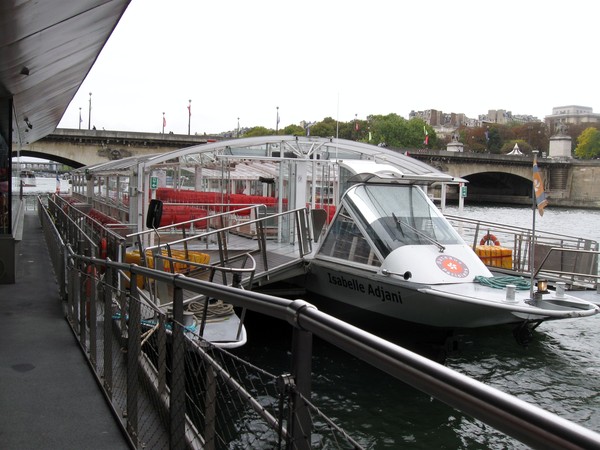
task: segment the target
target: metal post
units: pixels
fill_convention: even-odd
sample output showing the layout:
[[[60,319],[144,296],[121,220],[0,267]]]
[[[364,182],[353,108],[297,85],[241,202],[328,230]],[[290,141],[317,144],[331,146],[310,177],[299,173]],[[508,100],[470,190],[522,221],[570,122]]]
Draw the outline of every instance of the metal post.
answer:
[[[85,264],[80,261],[80,278],[79,301],[78,308],[79,306],[77,324],[80,344],[84,350],[87,350],[86,341],[86,328],[85,319],[86,289],[89,285],[90,281],[87,274],[85,272]]]
[[[71,281],[69,289],[69,294],[67,312],[67,317],[73,328],[77,331],[77,319],[75,315],[75,305],[77,304],[80,293],[80,274],[77,269],[76,262],[72,262],[74,263],[70,267],[70,274],[69,274]]]
[[[109,266],[106,268],[105,277],[106,287],[104,291],[104,312],[103,349],[104,387],[107,393],[108,397],[112,400],[113,359],[112,346],[113,341],[112,336],[112,297],[113,275],[113,268]]]
[[[139,293],[137,285],[137,275],[132,272],[130,288],[131,293],[128,306],[129,318],[127,322],[127,431],[133,443],[137,448],[139,434],[138,429],[138,419],[139,361],[141,350],[141,311],[139,299]],[[126,314],[126,310],[122,310],[122,317]]]
[[[89,329],[89,343],[90,361],[94,370],[97,370],[97,302],[98,279],[96,266],[92,266],[89,283],[91,294],[86,304],[86,313]]]
[[[166,322],[164,314],[160,314],[158,318],[159,326],[156,333],[157,333],[158,361],[157,360],[158,391],[161,396],[166,392],[166,383],[167,363],[166,365],[167,353]]]
[[[172,372],[171,389],[169,406],[170,414],[170,450],[186,449],[185,432],[185,341],[183,319],[183,289],[175,285],[173,297],[172,352],[171,368]]]
[[[217,386],[215,373],[212,367],[207,365],[206,372],[206,385],[205,408],[205,426],[204,435],[205,443],[204,450],[214,450],[216,447],[215,443],[216,429],[216,414],[217,392]]]
[[[294,397],[293,414],[292,422],[289,430],[292,448],[300,450],[304,449],[310,450],[311,446],[311,428],[312,424],[309,412],[306,406],[298,394],[301,394],[305,398],[310,399],[311,391],[311,372],[312,350],[312,333],[294,327],[293,331],[292,350],[292,363],[291,372],[294,378],[296,386],[296,393]]]

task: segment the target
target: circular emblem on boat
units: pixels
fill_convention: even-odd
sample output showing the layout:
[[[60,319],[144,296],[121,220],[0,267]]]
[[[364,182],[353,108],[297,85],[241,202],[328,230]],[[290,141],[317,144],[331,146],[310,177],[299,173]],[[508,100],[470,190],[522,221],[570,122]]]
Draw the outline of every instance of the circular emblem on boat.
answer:
[[[467,266],[460,260],[454,257],[446,255],[441,255],[436,258],[436,263],[439,268],[445,273],[451,276],[458,278],[464,278],[468,276],[469,270]]]

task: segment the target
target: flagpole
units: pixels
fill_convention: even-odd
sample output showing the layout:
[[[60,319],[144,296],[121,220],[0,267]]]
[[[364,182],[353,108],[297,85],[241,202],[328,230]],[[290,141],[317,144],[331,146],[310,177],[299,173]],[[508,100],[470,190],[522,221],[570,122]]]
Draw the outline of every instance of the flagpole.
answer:
[[[535,260],[535,243],[536,221],[537,200],[536,197],[535,182],[533,179],[532,184],[532,234],[530,252],[530,257],[531,261],[530,266],[531,271],[530,278],[530,299],[533,300],[534,298],[533,294],[534,284]],[[537,163],[537,157],[538,151],[533,149],[533,166],[535,167]]]

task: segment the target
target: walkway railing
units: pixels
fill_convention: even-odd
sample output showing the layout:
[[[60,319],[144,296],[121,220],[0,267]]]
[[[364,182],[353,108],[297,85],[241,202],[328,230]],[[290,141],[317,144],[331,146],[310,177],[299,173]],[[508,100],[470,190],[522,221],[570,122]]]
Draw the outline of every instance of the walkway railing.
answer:
[[[66,316],[98,380],[134,446],[138,448],[273,448],[310,449],[313,435],[329,436],[328,446],[340,448],[361,448],[358,442],[322,414],[310,401],[312,338],[316,336],[346,351],[377,368],[535,448],[600,448],[600,435],[461,374],[330,316],[301,300],[288,300],[142,267],[78,254],[62,240],[45,208],[40,207],[40,215],[51,254],[64,254],[65,266],[55,266],[59,279],[68,281],[64,299]],[[208,296],[290,323],[293,331],[290,374],[271,374],[200,339],[183,322],[183,294],[184,290]],[[137,277],[145,277],[170,284],[173,291],[173,316],[167,318],[141,297]],[[129,282],[122,277],[125,272],[132,274]]]

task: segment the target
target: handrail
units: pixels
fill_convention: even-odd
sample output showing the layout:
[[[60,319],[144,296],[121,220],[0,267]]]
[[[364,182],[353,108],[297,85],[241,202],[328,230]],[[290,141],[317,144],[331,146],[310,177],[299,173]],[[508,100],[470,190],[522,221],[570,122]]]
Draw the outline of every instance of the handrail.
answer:
[[[200,221],[205,221],[211,219],[217,218],[237,213],[248,210],[257,209],[261,207],[267,207],[263,204],[256,204],[250,206],[241,208],[204,217],[192,219],[187,221],[181,222],[174,224],[167,225],[153,229],[142,230],[142,231],[126,235],[127,238],[132,237],[136,237],[141,236],[163,230],[167,230],[177,226],[185,225],[194,223]]]
[[[214,230],[201,233],[195,235],[161,244],[147,247],[146,250],[152,250],[167,246],[168,245],[173,245],[185,243],[196,239],[200,239],[211,235],[225,232],[239,228],[242,224],[237,224],[231,225]],[[242,225],[246,225],[258,223],[281,216],[290,215],[294,213],[306,210],[308,208],[303,207],[279,213],[277,213],[267,216],[261,218],[244,221]],[[193,219],[196,220],[207,220],[208,218],[217,217],[216,214],[215,216],[211,216],[200,219]],[[167,228],[171,228],[176,225],[181,225],[179,224],[174,224]],[[180,224],[184,224],[187,222],[183,222]],[[155,231],[153,230],[145,230],[148,231]]]
[[[537,448],[579,448],[584,449],[600,447],[600,434],[487,385],[340,320],[319,310],[303,300],[288,300],[268,295],[207,282],[131,264],[126,264],[82,256],[75,256],[80,261],[148,277],[171,284],[175,288],[179,288],[221,299],[235,306],[239,306],[289,322],[294,328],[309,332],[431,396],[482,421],[530,446]]]
[[[517,226],[509,226],[504,224],[459,216],[444,214],[447,219],[477,225],[484,229],[490,228],[508,232],[515,234],[524,234],[531,235],[531,229]],[[595,246],[598,247],[599,243],[597,241],[590,239],[583,239],[577,236],[568,235],[540,230],[536,230],[536,237],[545,237],[565,240],[566,239],[572,242],[579,242],[586,241]]]
[[[80,236],[84,237],[92,247],[97,251],[98,245],[92,238],[92,237],[88,235],[84,229],[59,206],[57,202],[49,198],[48,199],[49,205],[53,203],[57,211],[66,218],[69,223],[80,233]]]
[[[533,277],[535,278],[542,271],[552,273],[569,275],[574,277],[576,276],[593,278],[597,280],[600,279],[600,275],[596,274],[585,273],[571,272],[566,272],[550,269],[543,269],[544,264],[548,259],[552,253],[556,253],[558,252],[562,253],[589,254],[596,255],[600,255],[600,251],[574,249],[553,247],[548,252],[541,262],[539,266],[534,273]]]
[[[55,199],[58,198],[68,209],[76,211],[76,213],[86,217],[93,222],[104,229],[108,235],[117,240],[123,242],[126,240],[123,236],[115,232],[110,228],[120,226],[126,227],[131,225],[129,224],[108,224],[104,225],[92,217],[75,207],[71,204],[58,195],[49,196],[48,201],[54,203],[58,209],[60,209],[68,217],[70,221],[74,220],[60,207]],[[78,226],[78,228],[83,232],[85,231]]]

